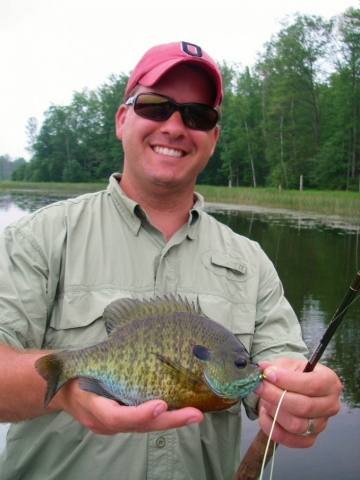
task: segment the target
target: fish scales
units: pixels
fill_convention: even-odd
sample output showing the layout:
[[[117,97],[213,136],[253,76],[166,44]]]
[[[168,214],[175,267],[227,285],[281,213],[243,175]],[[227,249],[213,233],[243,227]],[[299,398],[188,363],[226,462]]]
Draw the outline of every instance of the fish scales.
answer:
[[[35,364],[37,371],[47,382],[44,405],[46,406],[58,390],[68,379],[78,377],[80,388],[111,398],[127,405],[136,405],[155,398],[165,400],[170,408],[180,408],[186,406],[193,406],[203,411],[214,411],[226,409],[255,388],[262,378],[262,372],[258,365],[253,363],[241,342],[226,328],[201,314],[193,305],[184,300],[171,296],[143,302],[138,300],[120,299],[106,307],[103,317],[109,336],[107,340],[87,347],[71,350],[67,350],[41,357]]]

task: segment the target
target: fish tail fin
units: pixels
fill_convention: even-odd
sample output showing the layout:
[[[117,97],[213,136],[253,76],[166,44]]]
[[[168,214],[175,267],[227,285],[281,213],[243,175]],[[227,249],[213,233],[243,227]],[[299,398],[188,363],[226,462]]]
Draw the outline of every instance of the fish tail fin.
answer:
[[[43,379],[47,382],[46,385],[44,401],[43,408],[45,409],[54,396],[57,392],[64,384],[68,379],[64,372],[64,362],[59,354],[50,354],[42,357],[35,361],[35,366],[36,370]]]

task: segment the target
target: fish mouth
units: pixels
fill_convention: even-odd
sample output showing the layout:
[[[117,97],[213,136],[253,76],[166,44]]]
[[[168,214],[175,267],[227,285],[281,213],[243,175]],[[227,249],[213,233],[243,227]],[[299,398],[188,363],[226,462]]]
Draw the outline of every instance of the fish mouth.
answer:
[[[239,379],[231,383],[232,384],[227,383],[227,385],[215,384],[205,375],[205,379],[207,383],[213,392],[218,396],[224,398],[228,400],[234,400],[242,398],[251,393],[264,378],[263,371],[260,367],[257,367],[255,371],[245,377],[246,378]]]
[[[246,382],[243,383],[244,386],[249,386],[252,384],[256,384],[256,385],[262,381],[265,377],[262,370],[259,371],[249,375]]]
[[[242,380],[240,384],[243,388],[248,390],[248,393],[257,387],[257,386],[265,377],[263,370],[259,367],[245,379]]]
[[[262,368],[258,366],[257,367],[257,368],[255,372],[250,375],[250,377],[257,377],[261,379],[261,380],[265,378],[266,378],[264,374],[264,372]]]

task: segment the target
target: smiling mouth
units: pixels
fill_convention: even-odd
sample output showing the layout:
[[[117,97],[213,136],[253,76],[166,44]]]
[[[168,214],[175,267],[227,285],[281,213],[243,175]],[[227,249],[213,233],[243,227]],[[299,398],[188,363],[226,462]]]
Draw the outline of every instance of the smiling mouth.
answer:
[[[157,153],[168,156],[179,158],[185,155],[185,153],[179,150],[176,150],[171,148],[156,146],[152,149]]]

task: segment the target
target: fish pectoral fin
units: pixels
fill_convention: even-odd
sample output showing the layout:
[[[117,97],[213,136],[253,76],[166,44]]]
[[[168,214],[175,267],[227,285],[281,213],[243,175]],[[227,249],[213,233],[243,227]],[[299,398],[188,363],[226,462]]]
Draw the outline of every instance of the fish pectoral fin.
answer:
[[[109,399],[117,401],[119,403],[119,399],[115,398],[105,387],[103,383],[99,380],[93,378],[85,377],[79,377],[78,381],[78,385],[80,389],[97,394],[97,395],[105,397]]]
[[[186,388],[194,388],[198,385],[204,383],[202,378],[193,374],[177,362],[170,359],[157,352],[155,352],[156,357],[162,362],[162,365],[170,376],[178,383],[182,383],[188,387]]]

